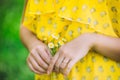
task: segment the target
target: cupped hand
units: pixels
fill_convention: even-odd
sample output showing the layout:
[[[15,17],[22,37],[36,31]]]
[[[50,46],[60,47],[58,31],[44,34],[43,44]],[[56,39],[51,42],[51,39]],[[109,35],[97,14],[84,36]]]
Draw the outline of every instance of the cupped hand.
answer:
[[[29,67],[34,73],[39,74],[46,74],[47,72],[48,67],[51,57],[51,56],[50,52],[48,48],[45,44],[41,42],[36,42],[38,43],[34,45],[30,50],[30,52],[27,59],[27,63]]]
[[[64,74],[66,76],[68,75],[72,68],[75,63],[86,55],[91,48],[92,48],[93,44],[93,40],[91,34],[86,34],[88,33],[84,34],[83,34],[77,38],[69,42],[61,47],[53,58],[51,59],[50,64],[48,68],[47,73],[50,74],[53,70],[54,68],[56,72],[60,72]]]

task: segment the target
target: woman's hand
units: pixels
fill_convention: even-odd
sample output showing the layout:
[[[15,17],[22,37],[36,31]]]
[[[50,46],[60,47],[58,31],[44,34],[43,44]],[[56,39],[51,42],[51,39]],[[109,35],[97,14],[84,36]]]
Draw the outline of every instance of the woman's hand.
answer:
[[[54,68],[56,72],[61,72],[65,75],[68,75],[71,69],[75,63],[86,55],[93,45],[94,40],[91,36],[91,34],[82,34],[82,35],[68,43],[62,46],[56,54],[52,59],[50,63],[48,64],[50,64],[47,72],[49,74],[52,72],[53,68]]]
[[[28,56],[27,61],[29,68],[34,72],[38,74],[45,74],[48,68],[48,64],[50,61],[51,55],[49,50],[47,46],[48,45],[46,45],[42,42],[39,40],[38,39],[35,34],[30,31],[25,27],[22,25],[21,24],[20,33],[20,37],[23,43],[29,51],[30,52]]]
[[[50,61],[51,55],[49,50],[47,46],[40,41],[38,42],[34,42],[29,50],[30,52],[27,59],[27,62],[30,69],[37,74],[43,74],[47,73],[48,65]]]

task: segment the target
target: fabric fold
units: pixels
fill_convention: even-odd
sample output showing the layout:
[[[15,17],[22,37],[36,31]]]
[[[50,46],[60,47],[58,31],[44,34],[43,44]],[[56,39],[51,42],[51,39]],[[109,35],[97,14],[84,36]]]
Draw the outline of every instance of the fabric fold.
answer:
[[[78,22],[78,24],[81,23],[79,24],[84,24],[88,25],[92,28],[97,32],[103,34],[109,35],[110,34],[114,34],[111,36],[116,36],[117,33],[119,35],[120,30],[117,28],[115,28],[114,27],[115,25],[118,26],[119,26],[119,25],[112,23],[111,20],[115,22],[116,20],[115,21],[114,17],[117,18],[120,16],[118,14],[120,14],[119,9],[117,14],[118,15],[113,15],[113,12],[112,14],[110,10],[109,12],[109,8],[113,7],[108,5],[112,3],[112,0],[108,1],[109,0],[105,0],[103,3],[103,0],[97,1],[97,0],[93,2],[92,0],[86,0],[88,1],[82,0],[60,0],[62,1],[56,0],[29,0],[27,5],[26,14],[30,16],[27,17],[26,15],[27,19],[28,17],[32,19],[31,20],[29,23],[30,25],[30,22],[35,22],[35,20],[39,25],[39,21],[37,21],[36,20],[39,20],[34,18],[37,16],[46,15],[44,16],[49,15],[53,16],[54,15],[61,18],[62,20],[62,18],[67,20],[71,22]],[[114,1],[113,4],[114,7],[116,3],[115,3],[116,1]],[[114,31],[115,29],[116,34],[114,33],[113,28],[114,28]],[[106,32],[106,30],[109,30],[109,32]],[[116,4],[119,5],[119,3]],[[81,4],[83,5],[78,5]],[[115,13],[115,8],[114,11]],[[99,5],[100,4],[102,5]]]

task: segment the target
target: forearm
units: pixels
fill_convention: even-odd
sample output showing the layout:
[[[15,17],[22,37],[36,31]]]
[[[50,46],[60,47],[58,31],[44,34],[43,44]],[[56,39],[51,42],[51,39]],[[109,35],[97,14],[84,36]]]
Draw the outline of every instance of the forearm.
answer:
[[[103,55],[108,57],[117,61],[120,61],[120,39],[119,38],[115,38],[107,36],[96,34],[91,34],[95,37],[93,37],[94,41],[94,48],[95,50]]]
[[[39,42],[40,42],[35,35],[36,34],[34,34],[28,30],[22,25],[20,29],[20,36],[21,40],[28,50],[30,51],[34,45],[35,45]]]

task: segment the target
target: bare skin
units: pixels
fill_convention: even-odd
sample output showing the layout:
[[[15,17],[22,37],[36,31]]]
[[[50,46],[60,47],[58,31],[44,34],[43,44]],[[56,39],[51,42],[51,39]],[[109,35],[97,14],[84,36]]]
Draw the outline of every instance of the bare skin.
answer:
[[[48,68],[49,63],[50,61],[51,55],[49,50],[47,46],[39,40],[37,38],[35,35],[36,34],[34,34],[28,30],[24,27],[22,26],[20,29],[20,36],[23,43],[26,47],[28,49],[29,53],[27,60],[28,65],[30,69],[34,72],[38,74],[45,74]]]
[[[64,75],[68,75],[70,71],[75,63],[86,55],[90,49],[93,49],[105,56],[117,61],[120,61],[120,39],[118,38],[111,37],[98,34],[92,33],[86,33],[81,35],[75,39],[67,43],[60,48],[54,57],[51,57],[50,52],[47,46],[39,40],[38,39],[33,33],[28,30],[23,26],[21,26],[20,33],[21,39],[23,43],[29,51],[30,52],[28,56],[27,61],[29,68],[34,72],[38,74],[50,74],[54,68],[56,72],[60,72],[64,74]]]
[[[56,54],[52,59],[48,68],[48,74],[50,74],[55,66],[55,71],[60,72],[61,72],[66,76],[68,75],[71,69],[75,63],[86,55],[91,48],[95,50],[99,53],[101,53],[101,54],[117,61],[120,61],[120,40],[119,38],[115,38],[102,35],[89,33],[84,33],[86,34],[83,34],[77,38],[73,40],[70,42],[69,42],[61,47]]]

